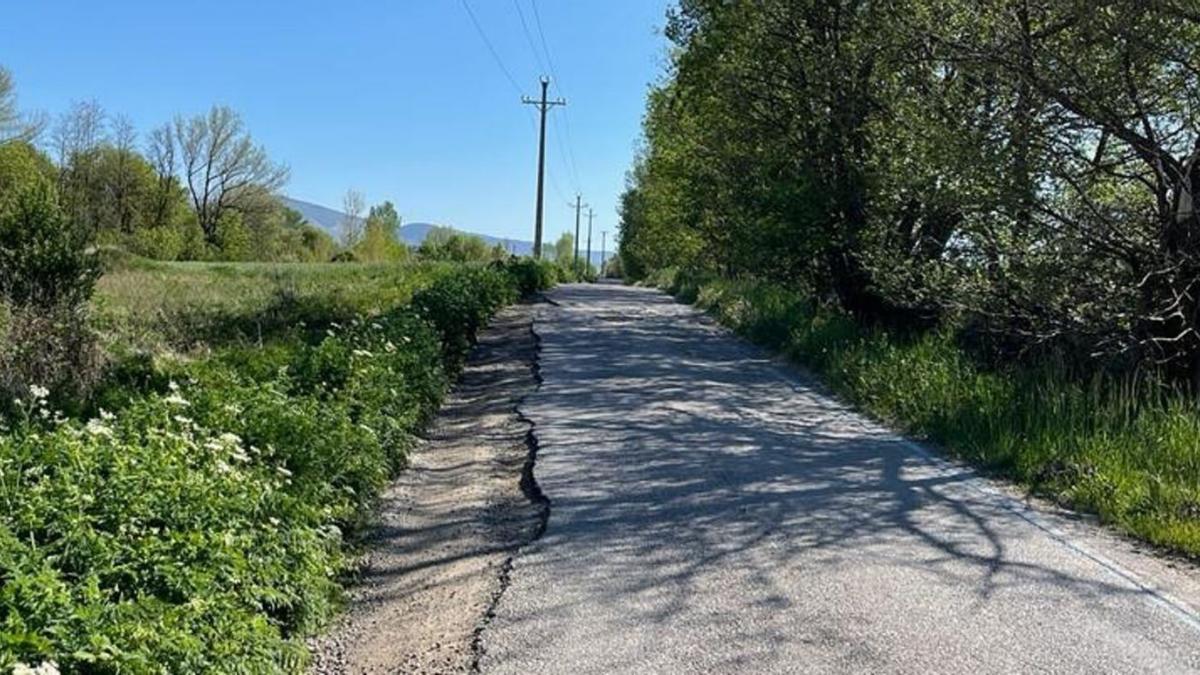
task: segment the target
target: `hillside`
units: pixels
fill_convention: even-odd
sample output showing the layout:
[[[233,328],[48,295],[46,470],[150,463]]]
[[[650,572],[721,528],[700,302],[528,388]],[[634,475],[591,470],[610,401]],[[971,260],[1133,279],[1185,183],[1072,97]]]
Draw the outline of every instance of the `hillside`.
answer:
[[[311,224],[320,228],[336,238],[340,236],[340,226],[346,216],[343,212],[317,204],[284,196],[280,198],[287,207],[297,211]],[[416,222],[401,224],[400,237],[406,243],[413,246],[418,246],[436,225],[429,223]],[[532,242],[506,239],[464,230],[463,231],[481,238],[490,245],[501,244],[514,253],[520,255],[526,255],[532,252]]]

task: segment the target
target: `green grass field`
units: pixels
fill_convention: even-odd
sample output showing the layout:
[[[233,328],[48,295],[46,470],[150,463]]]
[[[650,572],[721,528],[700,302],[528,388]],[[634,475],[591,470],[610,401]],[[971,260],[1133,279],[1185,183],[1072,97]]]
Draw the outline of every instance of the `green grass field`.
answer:
[[[259,342],[304,322],[336,322],[362,315],[373,315],[407,302],[414,291],[454,268],[450,263],[413,262],[409,263],[172,263],[133,259],[114,265],[100,279],[93,301],[93,321],[109,346],[154,351],[183,351],[247,341]]]

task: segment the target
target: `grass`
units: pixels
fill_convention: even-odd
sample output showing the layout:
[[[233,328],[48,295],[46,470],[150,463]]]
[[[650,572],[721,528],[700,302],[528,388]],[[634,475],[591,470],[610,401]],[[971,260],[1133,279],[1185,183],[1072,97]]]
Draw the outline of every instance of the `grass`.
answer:
[[[373,315],[407,302],[414,291],[455,267],[448,263],[230,263],[158,262],[134,258],[112,265],[100,280],[93,301],[93,321],[108,345],[122,349],[185,351],[247,341],[260,342],[303,322],[337,322],[361,315]]]
[[[1117,379],[1099,373],[1089,378],[1069,377],[1053,367],[990,371],[982,369],[954,344],[953,335],[935,333],[903,339],[878,329],[863,327],[842,313],[815,304],[804,293],[764,282],[700,279],[667,270],[652,280],[683,300],[696,304],[738,333],[816,371],[840,395],[910,435],[935,442],[952,455],[1014,481],[1070,507],[1098,515],[1104,523],[1175,553],[1200,560],[1200,413],[1194,400],[1146,379]]]

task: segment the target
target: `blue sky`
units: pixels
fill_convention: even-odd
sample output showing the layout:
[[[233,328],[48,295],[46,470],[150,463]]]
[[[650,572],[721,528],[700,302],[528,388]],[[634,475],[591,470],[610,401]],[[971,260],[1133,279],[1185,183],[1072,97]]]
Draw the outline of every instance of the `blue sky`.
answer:
[[[467,0],[503,63],[522,90],[518,92],[488,51],[459,0],[148,1],[40,0],[9,3],[0,30],[0,63],[13,72],[21,107],[58,115],[74,100],[95,98],[110,112],[127,114],[143,133],[177,115],[202,112],[217,102],[239,110],[253,136],[277,159],[291,166],[289,195],[337,208],[347,187],[363,191],[369,203],[392,199],[406,222],[433,221],[509,238],[531,239],[536,161],[535,110],[519,104],[520,93],[535,95],[545,64],[536,19],[540,18],[557,82],[570,107],[553,111],[548,132],[546,215],[548,241],[574,225],[567,203],[579,189],[596,210],[596,230],[616,231],[616,202],[636,146],[646,87],[659,77],[666,53],[661,31],[669,0]],[[521,25],[519,6],[532,37],[532,48]]]

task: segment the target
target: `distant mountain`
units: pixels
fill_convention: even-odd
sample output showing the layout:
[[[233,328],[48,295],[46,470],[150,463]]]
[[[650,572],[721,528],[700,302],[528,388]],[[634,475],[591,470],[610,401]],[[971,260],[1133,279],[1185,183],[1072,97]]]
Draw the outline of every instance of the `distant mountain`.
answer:
[[[316,204],[286,197],[279,198],[286,207],[299,212],[308,223],[325,231],[336,239],[340,236],[342,222],[346,216],[342,212]]]
[[[285,206],[300,213],[307,222],[325,231],[336,239],[341,237],[341,225],[345,218],[344,212],[313,203],[295,199],[286,196],[280,198]],[[476,233],[456,228],[479,237],[491,245],[500,244],[515,255],[531,255],[533,246],[532,242],[500,238],[489,235]],[[409,245],[418,246],[436,225],[416,222],[402,224],[399,234],[402,240]],[[599,265],[601,256],[597,246],[593,253],[593,264]],[[545,247],[551,247],[554,242],[546,242]]]

